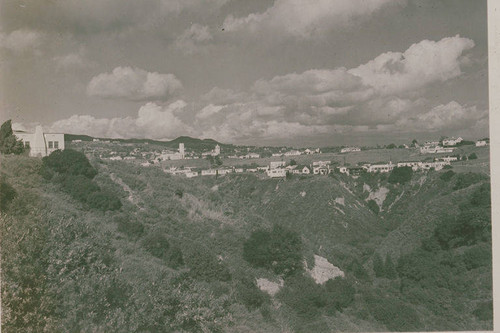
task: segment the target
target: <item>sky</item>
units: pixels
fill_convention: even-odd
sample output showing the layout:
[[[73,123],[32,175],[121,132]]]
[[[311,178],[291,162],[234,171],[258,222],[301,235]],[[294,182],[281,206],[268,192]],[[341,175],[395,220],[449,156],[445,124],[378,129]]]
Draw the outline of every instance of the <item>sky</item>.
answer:
[[[11,118],[15,129],[30,130],[39,123],[47,131],[115,138],[148,138],[162,140],[173,139],[181,135],[213,139],[226,143],[257,145],[321,146],[386,144],[453,136],[476,139],[488,136],[488,103],[487,10],[485,0],[252,0],[0,0],[0,122]]]

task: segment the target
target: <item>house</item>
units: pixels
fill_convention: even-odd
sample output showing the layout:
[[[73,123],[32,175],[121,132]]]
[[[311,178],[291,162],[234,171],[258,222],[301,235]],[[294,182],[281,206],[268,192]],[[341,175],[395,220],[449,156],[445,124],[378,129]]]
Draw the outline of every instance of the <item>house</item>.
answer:
[[[440,158],[441,161],[450,162],[458,161],[458,157],[456,156],[446,156],[448,157],[444,157]]]
[[[219,169],[218,172],[219,175],[225,175],[233,172],[233,170],[231,169]]]
[[[213,176],[217,175],[217,170],[213,169],[209,169],[205,170],[202,170],[201,173],[202,176]]]
[[[197,172],[189,171],[191,172],[186,172],[185,174],[187,178],[191,178],[196,177],[200,174]]]
[[[357,147],[345,147],[347,148],[342,148],[340,152],[343,153],[353,152],[357,152],[361,151],[361,149]]]
[[[443,140],[442,142],[443,146],[455,146],[459,143],[463,141],[464,140],[460,137],[458,138],[448,138]]]
[[[387,164],[375,164],[368,166],[367,172],[373,173],[375,172],[386,173],[390,172],[394,169],[395,165],[390,162]]]
[[[276,169],[271,169],[267,171],[267,176],[273,178],[282,178],[286,177],[286,170],[282,168],[274,168]]]
[[[413,171],[414,171],[418,170],[421,163],[420,161],[404,161],[402,162],[398,162],[397,165],[398,168],[405,167],[411,167]]]
[[[234,171],[236,173],[243,173],[244,171],[244,169],[242,168],[235,168]]]
[[[313,174],[318,175],[325,175],[329,174],[330,170],[328,166],[317,166],[313,167]]]
[[[110,160],[122,160],[123,158],[122,157],[118,155],[119,156],[114,156],[110,157]]]
[[[257,167],[257,171],[264,171],[266,172],[270,169],[269,166],[264,166],[266,167]]]
[[[320,167],[329,166],[331,163],[331,161],[314,161],[312,164],[313,167]]]
[[[453,152],[454,148],[448,147],[444,148],[446,147],[437,146],[425,145],[427,146],[420,147],[420,153],[424,154],[431,153],[449,153]]]
[[[433,162],[422,162],[419,166],[420,169],[423,170],[429,170],[432,168],[434,168],[436,170],[441,170],[446,165],[450,165],[450,162],[440,161],[437,161]]]
[[[348,172],[347,174],[351,176],[356,177],[360,175],[365,172],[365,169],[362,167],[356,166],[352,166],[354,167],[348,167]]]
[[[487,145],[487,141],[485,140],[480,140],[476,142],[475,145],[477,147],[482,147]]]
[[[258,169],[256,168],[251,168],[247,169],[247,173],[248,172],[254,173],[258,171]]]
[[[19,140],[23,141],[25,148],[29,148],[29,156],[36,157],[42,157],[50,155],[54,151],[59,149],[64,151],[65,147],[64,134],[60,133],[44,133],[41,126],[37,126],[34,133],[30,133],[22,131],[14,131],[13,133]]]
[[[249,153],[246,155],[248,159],[259,158],[260,158],[260,154],[256,153]]]
[[[273,152],[272,157],[280,157],[284,154],[280,153],[274,153]]]
[[[127,160],[134,160],[137,158],[133,156],[127,156],[122,159]]]
[[[306,166],[303,166],[298,168],[302,174],[310,174],[311,172],[310,168]]]
[[[345,174],[349,175],[349,171],[347,167],[343,166],[342,167],[338,167],[339,172]]]
[[[80,139],[76,139],[71,141],[73,143],[80,143],[83,141]]]
[[[287,164],[286,163],[285,161],[271,161],[269,166],[271,170],[272,169],[279,168],[279,167],[283,167]]]
[[[208,156],[212,156],[214,157],[220,155],[221,151],[221,149],[219,145],[217,143],[215,147],[212,151],[202,153],[203,158],[204,157]]]
[[[284,155],[287,156],[297,156],[301,155],[301,152],[297,150],[291,150],[293,151],[285,152]]]

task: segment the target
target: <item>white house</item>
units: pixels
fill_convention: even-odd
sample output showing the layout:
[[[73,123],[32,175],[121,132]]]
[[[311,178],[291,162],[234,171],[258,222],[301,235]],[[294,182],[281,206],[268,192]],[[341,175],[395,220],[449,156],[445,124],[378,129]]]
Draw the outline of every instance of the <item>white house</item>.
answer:
[[[65,147],[64,134],[60,133],[43,133],[43,130],[41,126],[36,126],[34,133],[30,133],[22,131],[13,131],[14,135],[20,140],[22,140],[25,147],[30,149],[29,156],[36,157],[42,157],[50,155],[54,151],[59,149],[64,151]]]
[[[331,161],[314,161],[312,164],[313,167],[322,167],[327,166],[331,164]]]
[[[341,149],[341,153],[356,152],[358,152],[362,150],[358,147],[346,147]]]
[[[328,166],[315,166],[317,167],[313,167],[313,174],[318,175],[325,175],[329,174],[330,170]]]
[[[190,171],[190,172],[185,173],[186,177],[189,178],[197,177],[200,174],[197,172]]]
[[[300,169],[302,174],[310,174],[311,172],[312,171],[308,168],[310,167],[304,166]]]
[[[458,160],[458,157],[456,156],[448,156],[440,158],[441,161],[449,162],[453,162]]]
[[[281,168],[277,168],[275,169],[271,169],[267,171],[267,176],[273,178],[282,178],[286,177],[286,170]]]
[[[349,175],[349,171],[347,167],[343,166],[342,167],[338,167],[340,173],[346,174]]]
[[[234,171],[236,173],[243,173],[244,171],[244,169],[242,168],[235,168]]]
[[[119,156],[113,156],[108,159],[113,160],[115,161],[116,160],[122,160],[123,158],[122,157],[118,155]]]
[[[271,161],[270,164],[270,169],[274,169],[276,168],[283,167],[287,164],[286,163],[285,161]]]
[[[454,146],[463,141],[464,140],[460,137],[458,138],[452,138],[444,139],[442,142],[443,146]]]
[[[387,164],[380,164],[370,165],[367,170],[367,172],[377,172],[386,173],[390,172],[394,169],[395,165],[390,162]]]
[[[201,173],[202,176],[213,176],[217,175],[217,170],[213,169],[209,169],[205,170],[202,170]]]
[[[420,153],[424,154],[431,153],[431,154],[436,153],[449,153],[453,152],[454,148],[450,147],[433,146],[429,146],[427,145],[423,147],[420,147]]]
[[[477,147],[482,147],[487,145],[487,144],[486,140],[480,140],[476,142],[475,145]]]
[[[286,152],[283,154],[286,156],[297,156],[301,155],[301,152],[297,150],[294,150]]]

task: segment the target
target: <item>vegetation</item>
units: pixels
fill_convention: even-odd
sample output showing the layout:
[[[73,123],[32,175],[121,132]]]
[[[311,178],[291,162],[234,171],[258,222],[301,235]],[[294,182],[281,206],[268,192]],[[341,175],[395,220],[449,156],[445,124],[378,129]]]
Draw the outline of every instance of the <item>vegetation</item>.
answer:
[[[413,173],[413,171],[411,167],[398,167],[394,168],[389,176],[388,181],[390,183],[396,184],[397,183],[403,184],[411,180]]]
[[[273,270],[277,274],[290,275],[302,269],[302,243],[298,234],[279,225],[275,225],[271,231],[263,230],[258,230],[253,232],[250,237],[243,245],[243,258],[251,264],[257,267],[262,267]]]
[[[5,154],[21,154],[24,150],[24,146],[21,140],[17,140],[16,136],[13,133],[11,125],[11,120],[8,120],[2,124],[0,128],[0,153]]]

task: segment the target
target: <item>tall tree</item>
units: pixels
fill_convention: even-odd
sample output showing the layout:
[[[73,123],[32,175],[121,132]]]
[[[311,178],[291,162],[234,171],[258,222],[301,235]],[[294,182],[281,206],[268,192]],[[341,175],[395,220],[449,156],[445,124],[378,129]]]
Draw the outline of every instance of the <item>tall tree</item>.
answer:
[[[24,150],[24,146],[21,140],[17,140],[16,136],[13,133],[11,124],[11,120],[8,120],[2,124],[0,128],[0,152],[3,154],[21,154]]]

